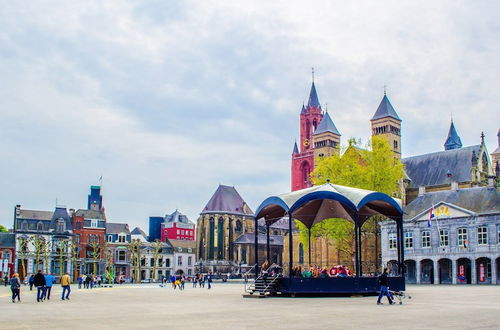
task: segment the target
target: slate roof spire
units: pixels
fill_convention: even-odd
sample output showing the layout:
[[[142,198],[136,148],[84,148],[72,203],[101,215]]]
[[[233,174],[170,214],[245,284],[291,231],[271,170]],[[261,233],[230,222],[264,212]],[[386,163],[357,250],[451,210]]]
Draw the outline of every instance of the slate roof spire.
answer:
[[[301,110],[301,114],[305,114],[306,113],[306,109],[304,105],[304,102]]]
[[[445,149],[445,150],[449,150],[462,148],[462,143],[460,138],[456,130],[454,124],[452,119],[448,135],[444,145]]]
[[[314,136],[315,135],[326,132],[330,132],[335,134],[341,136],[341,135],[337,129],[330,116],[328,112],[329,111],[326,111],[320,123],[314,132]]]
[[[314,82],[313,80],[310,92],[310,94],[308,102],[308,107],[314,107],[321,108],[321,106],[317,94]]]
[[[386,92],[385,87],[384,89],[384,95],[374,115],[371,120],[374,120],[387,117],[391,117],[401,121],[394,108],[388,98]]]
[[[293,151],[293,154],[297,154],[299,153],[297,143],[295,140]]]

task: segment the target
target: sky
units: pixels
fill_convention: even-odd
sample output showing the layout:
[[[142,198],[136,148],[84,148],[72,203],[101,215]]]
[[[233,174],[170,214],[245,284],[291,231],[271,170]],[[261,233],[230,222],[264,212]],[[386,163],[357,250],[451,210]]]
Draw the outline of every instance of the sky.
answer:
[[[0,224],[12,227],[14,206],[19,203],[25,209],[53,210],[57,203],[72,208],[85,208],[90,185],[97,185],[102,175],[104,205],[109,222],[125,222],[148,231],[148,217],[168,214],[177,209],[195,221],[219,184],[234,185],[253,210],[268,196],[289,191],[291,158],[294,140],[299,137],[299,113],[310,92],[312,66],[319,98],[341,133],[343,145],[351,136],[367,141],[370,134],[370,121],[383,95],[384,87],[402,122],[402,157],[442,150],[452,117],[464,145],[480,144],[480,133],[484,131],[489,152],[497,147],[497,132],[500,127],[500,38],[499,1],[296,1],[16,1],[0,0],[0,166],[3,188],[0,192]]]

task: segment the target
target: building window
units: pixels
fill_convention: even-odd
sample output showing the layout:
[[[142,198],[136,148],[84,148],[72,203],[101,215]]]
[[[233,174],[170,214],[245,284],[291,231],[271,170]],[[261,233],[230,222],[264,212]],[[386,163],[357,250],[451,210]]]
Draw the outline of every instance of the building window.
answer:
[[[440,235],[440,247],[445,247],[449,246],[449,234],[448,230],[444,229],[443,229],[439,231]]]
[[[98,220],[96,219],[91,219],[91,228],[98,228]]]
[[[299,264],[303,264],[304,262],[304,248],[303,243],[300,243],[299,246]]]
[[[177,229],[177,235],[180,235],[180,231],[181,230]]]
[[[488,243],[487,227],[486,226],[482,226],[477,228],[477,237],[478,245],[487,245]]]
[[[182,256],[178,256],[178,261],[177,265],[180,266],[182,265]]]
[[[107,235],[107,242],[113,242],[113,238],[112,235]]]
[[[2,254],[2,259],[5,260],[5,259],[8,260],[9,264],[10,263],[11,257],[11,253],[8,251],[3,251]]]
[[[394,150],[397,150],[398,148],[398,142],[396,141],[395,140],[393,144],[394,146]]]
[[[165,267],[170,267],[170,260],[168,257],[165,261]]]
[[[118,242],[121,243],[125,243],[126,241],[126,235],[122,234],[119,234],[118,237]]]
[[[497,229],[497,243],[500,244],[500,226],[498,226]]]
[[[37,229],[35,230],[39,231],[43,231],[43,224],[42,222],[38,222],[37,225]]]
[[[466,247],[468,243],[468,235],[467,228],[458,228],[458,246],[462,247]]]
[[[76,225],[76,229],[81,229],[81,222],[77,222]]]
[[[388,235],[389,245],[389,249],[396,249],[397,247],[397,237],[396,233],[389,233]]]
[[[237,220],[236,223],[236,227],[235,229],[236,233],[241,233],[242,231],[242,225],[241,221]]]
[[[406,249],[413,248],[413,232],[405,232],[404,236],[405,242],[405,247]]]
[[[188,276],[191,276],[192,274],[192,270],[190,269],[188,269]]]
[[[80,234],[77,234],[76,237],[76,243],[79,244],[80,242]]]
[[[56,231],[59,232],[64,232],[65,230],[65,223],[63,219],[59,219],[58,221],[57,219],[56,227]]]
[[[192,264],[192,258],[190,255],[188,258],[188,266],[191,266]]]
[[[431,242],[430,231],[422,231],[422,248],[430,248],[431,246]]]

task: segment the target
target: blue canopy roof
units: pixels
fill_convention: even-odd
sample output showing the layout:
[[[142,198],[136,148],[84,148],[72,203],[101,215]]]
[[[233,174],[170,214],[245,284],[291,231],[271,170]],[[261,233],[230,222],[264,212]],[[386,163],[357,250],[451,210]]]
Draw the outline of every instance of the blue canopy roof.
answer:
[[[401,219],[403,213],[401,200],[393,198],[383,193],[327,183],[325,184],[288,193],[269,197],[263,201],[256,211],[255,215],[256,219],[263,218],[269,223],[277,221],[286,214],[291,214],[293,218],[299,220],[309,228],[325,219],[334,218],[343,218],[361,224],[372,215],[381,214],[394,219]]]

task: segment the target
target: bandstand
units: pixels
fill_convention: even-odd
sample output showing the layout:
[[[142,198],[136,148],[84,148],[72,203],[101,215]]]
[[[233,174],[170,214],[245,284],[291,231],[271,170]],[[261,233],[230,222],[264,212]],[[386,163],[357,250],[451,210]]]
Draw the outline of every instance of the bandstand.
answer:
[[[255,228],[257,228],[257,220],[264,219],[267,230],[267,259],[270,260],[269,226],[283,217],[288,216],[289,236],[289,263],[288,272],[278,279],[276,291],[284,295],[294,296],[299,295],[307,296],[318,295],[374,295],[379,289],[376,276],[363,276],[361,247],[361,228],[364,222],[372,216],[379,214],[395,221],[397,225],[397,244],[398,276],[389,277],[389,285],[392,290],[405,291],[403,236],[403,214],[401,201],[393,198],[383,193],[333,184],[329,183],[284,194],[269,197],[262,202],[255,213]],[[355,238],[355,273],[353,277],[306,278],[292,277],[293,257],[292,224],[293,219],[300,221],[309,229],[314,225],[326,219],[341,218],[354,222]],[[259,265],[257,249],[258,243],[257,230],[255,236],[255,246],[256,264]],[[255,272],[258,279],[260,267],[256,267]]]

